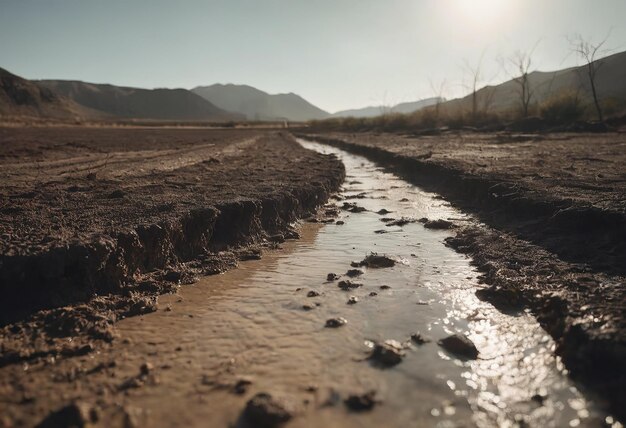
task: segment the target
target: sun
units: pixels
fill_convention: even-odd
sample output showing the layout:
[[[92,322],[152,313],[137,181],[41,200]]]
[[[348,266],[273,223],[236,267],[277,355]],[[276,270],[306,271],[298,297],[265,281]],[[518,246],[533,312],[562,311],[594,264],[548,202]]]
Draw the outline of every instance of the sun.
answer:
[[[497,21],[503,19],[510,10],[511,0],[454,0],[454,7],[456,11],[465,22],[474,26],[484,26],[489,27],[497,23]]]

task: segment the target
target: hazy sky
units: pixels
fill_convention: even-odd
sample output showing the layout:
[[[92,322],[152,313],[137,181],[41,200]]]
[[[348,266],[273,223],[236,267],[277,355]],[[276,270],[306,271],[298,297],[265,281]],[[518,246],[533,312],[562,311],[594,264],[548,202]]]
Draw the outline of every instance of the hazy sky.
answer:
[[[446,98],[463,94],[463,61],[474,63],[484,54],[484,80],[503,81],[509,76],[500,70],[496,58],[509,56],[517,49],[528,50],[537,44],[533,58],[533,69],[551,70],[577,64],[578,58],[568,54],[567,35],[577,32],[595,40],[601,40],[611,31],[606,47],[616,51],[626,50],[626,0],[213,0],[164,1],[160,0],[0,0],[0,66],[26,78],[75,79],[94,82],[143,87],[191,87],[216,83],[244,83],[272,93],[295,92],[322,108],[332,111],[374,104],[391,104],[432,96],[429,79],[437,85],[446,78]]]

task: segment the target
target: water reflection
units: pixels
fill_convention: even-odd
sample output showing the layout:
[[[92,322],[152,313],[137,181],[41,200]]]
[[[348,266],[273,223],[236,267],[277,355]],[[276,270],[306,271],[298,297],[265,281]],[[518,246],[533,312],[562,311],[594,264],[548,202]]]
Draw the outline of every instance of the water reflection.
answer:
[[[342,225],[302,225],[303,240],[285,245],[287,251],[266,254],[262,260],[242,263],[240,268],[219,276],[207,277],[196,286],[182,289],[183,301],[173,303],[175,310],[119,323],[123,334],[137,347],[148,337],[164,338],[155,358],[186,367],[186,371],[163,372],[160,384],[146,392],[140,390],[132,398],[133,404],[151,409],[156,425],[180,424],[197,425],[210,420],[216,426],[235,422],[248,396],[238,396],[198,386],[200,378],[252,377],[251,394],[264,390],[297,402],[298,416],[289,424],[294,427],[465,426],[595,426],[606,417],[567,377],[558,359],[553,356],[554,344],[529,314],[505,315],[475,297],[477,278],[467,259],[442,244],[449,232],[428,230],[418,223],[387,227],[377,211],[389,210],[384,216],[468,221],[467,217],[433,195],[426,193],[358,156],[315,143],[302,141],[305,147],[340,157],[346,165],[347,178],[343,195],[368,211],[359,213],[341,212]],[[353,260],[360,260],[371,251],[392,256],[400,262],[388,269],[361,268],[365,273],[357,279],[363,286],[346,292],[325,279],[329,271],[344,275]],[[374,343],[393,340],[405,345],[403,362],[384,370],[365,361]],[[481,353],[476,360],[461,360],[438,346],[436,341],[456,332],[468,335]],[[374,390],[383,403],[369,413],[351,413],[341,403],[341,396]],[[324,327],[327,318],[344,317],[349,323],[333,330]],[[431,341],[419,345],[409,338],[417,332]],[[202,397],[200,407],[189,404],[189,397]],[[345,304],[352,294],[359,299],[356,304]],[[187,408],[182,420],[174,409]]]

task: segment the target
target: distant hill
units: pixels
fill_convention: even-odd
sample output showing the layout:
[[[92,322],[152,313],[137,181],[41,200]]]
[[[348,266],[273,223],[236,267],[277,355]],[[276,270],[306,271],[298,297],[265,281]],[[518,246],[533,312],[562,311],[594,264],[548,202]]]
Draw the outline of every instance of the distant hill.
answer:
[[[72,119],[78,116],[95,115],[96,113],[79,105],[47,88],[39,86],[31,81],[24,79],[5,70],[0,67],[0,115],[9,116],[46,117],[60,119]]]
[[[528,74],[530,87],[532,94],[531,104],[540,104],[551,97],[564,92],[571,92],[578,93],[582,101],[591,103],[591,94],[589,81],[586,72],[586,65],[550,72],[535,71]],[[602,63],[598,71],[596,83],[598,95],[600,99],[614,98],[620,100],[626,100],[626,52],[622,52],[597,60]],[[504,112],[518,108],[520,103],[519,86],[513,79],[494,86],[487,86],[477,91],[477,98],[480,110],[488,105],[488,110],[494,112]],[[471,109],[472,98],[471,94],[465,97],[448,101],[442,104],[443,108],[459,109]]]
[[[53,80],[34,81],[41,88],[63,96],[84,107],[101,112],[111,117],[139,119],[211,121],[236,120],[244,119],[241,115],[222,110],[201,97],[186,89],[143,89],[102,84],[96,84],[77,81]]]
[[[439,100],[438,96],[417,101],[401,103],[392,107],[376,106],[371,106],[359,109],[344,110],[334,113],[331,117],[351,117],[360,118],[375,117],[387,113],[412,113],[423,108],[435,105]]]
[[[248,120],[279,120],[302,121],[326,118],[330,116],[327,112],[313,105],[301,97],[293,93],[272,95],[247,85],[221,84],[216,84],[209,86],[203,86],[195,87],[192,91],[220,108],[245,115]]]

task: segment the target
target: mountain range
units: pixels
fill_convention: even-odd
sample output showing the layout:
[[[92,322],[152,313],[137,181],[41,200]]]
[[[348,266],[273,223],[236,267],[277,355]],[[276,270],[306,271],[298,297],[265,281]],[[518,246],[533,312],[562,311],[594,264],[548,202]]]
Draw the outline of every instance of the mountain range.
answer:
[[[359,109],[341,111],[331,114],[317,107],[298,95],[292,93],[282,94],[269,94],[253,87],[245,85],[223,84],[196,87],[191,90],[181,89],[145,89],[63,80],[27,80],[0,68],[0,117],[34,117],[67,120],[83,119],[92,120],[146,119],[170,121],[197,121],[218,122],[247,120],[252,121],[303,121],[336,117],[372,117],[387,113],[409,113],[439,103],[442,108],[459,109],[470,109],[472,105],[472,95],[447,101],[435,97],[412,102],[398,104],[392,107],[372,106]],[[531,104],[539,104],[553,96],[566,91],[577,93],[583,101],[590,102],[589,82],[586,76],[586,65],[550,72],[535,71],[527,75],[532,94]],[[626,51],[598,60],[597,89],[600,99],[612,98],[622,104],[626,103]],[[476,92],[478,108],[495,112],[506,112],[516,108],[520,105],[519,86],[514,78],[501,84],[482,88]]]
[[[334,113],[331,117],[348,117],[363,118],[379,116],[383,114],[392,113],[401,113],[405,114],[414,112],[426,107],[428,107],[444,101],[438,97],[429,98],[412,102],[405,102],[389,107],[381,105],[379,106],[373,106],[357,109],[345,110]]]
[[[216,84],[209,86],[200,86],[190,90],[222,109],[243,114],[249,120],[278,120],[305,121],[315,119],[324,119],[330,117],[329,113],[313,105],[298,95],[292,93],[272,95],[248,85],[220,84]]]

